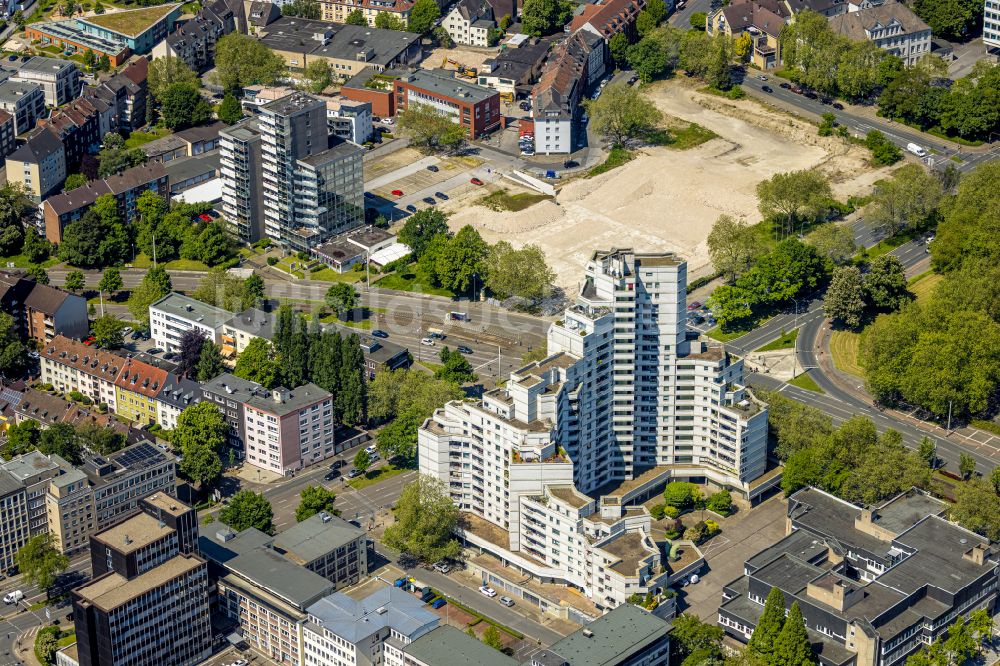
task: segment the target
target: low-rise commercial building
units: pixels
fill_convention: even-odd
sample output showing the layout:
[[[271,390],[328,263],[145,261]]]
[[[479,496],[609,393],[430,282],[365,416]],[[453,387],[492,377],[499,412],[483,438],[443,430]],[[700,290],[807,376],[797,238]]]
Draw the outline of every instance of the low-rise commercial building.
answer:
[[[172,292],[149,306],[151,336],[157,347],[172,352],[179,351],[181,339],[186,332],[192,330],[198,331],[202,336],[216,344],[220,342],[224,324],[232,318],[233,313],[178,293]]]
[[[411,105],[426,105],[451,117],[454,122],[467,128],[470,140],[474,140],[499,128],[502,122],[498,92],[481,86],[454,78],[453,73],[445,70],[419,70],[400,77],[395,83],[397,109],[404,110]]]
[[[322,512],[290,527],[276,536],[272,547],[289,560],[314,572],[331,582],[336,590],[358,583],[367,573],[367,536],[364,531],[350,524],[339,517],[326,512]]]
[[[54,107],[66,104],[79,96],[83,88],[83,83],[79,69],[73,61],[39,56],[35,56],[20,66],[12,78],[19,81],[35,83],[42,87],[46,104]]]
[[[905,663],[907,657],[942,636],[956,617],[984,607],[992,614],[996,605],[1000,563],[994,543],[945,519],[946,505],[915,488],[875,507],[859,507],[815,488],[802,489],[789,498],[785,538],[745,561],[744,575],[725,585],[717,622],[733,639],[748,642],[763,610],[764,601],[775,586],[783,592],[786,605],[798,603],[813,647],[823,665],[892,666]]]
[[[340,94],[348,99],[371,104],[373,118],[393,117],[396,113],[396,98],[394,92],[394,83],[404,72],[386,70],[381,72],[371,67],[366,67],[342,84]]]
[[[218,178],[221,162],[220,151],[214,151],[193,157],[173,160],[164,165],[169,185],[169,192],[172,199],[183,192],[203,185]]]

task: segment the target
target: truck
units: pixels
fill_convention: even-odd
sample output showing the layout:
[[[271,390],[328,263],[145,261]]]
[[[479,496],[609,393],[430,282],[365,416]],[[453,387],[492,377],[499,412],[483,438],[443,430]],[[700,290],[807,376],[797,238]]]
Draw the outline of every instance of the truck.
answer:
[[[917,156],[922,158],[926,156],[927,152],[924,148],[917,144],[912,142],[907,144],[906,149],[909,152]]]

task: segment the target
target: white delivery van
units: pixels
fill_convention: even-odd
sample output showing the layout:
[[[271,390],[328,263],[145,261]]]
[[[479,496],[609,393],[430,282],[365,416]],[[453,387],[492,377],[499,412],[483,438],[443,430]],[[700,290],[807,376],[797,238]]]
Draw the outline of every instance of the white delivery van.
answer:
[[[908,143],[906,147],[907,151],[921,158],[927,156],[927,151],[923,148],[917,144],[913,143]]]
[[[18,590],[15,590],[5,595],[4,600],[4,604],[13,604],[17,603],[23,599],[24,595],[22,591]]]

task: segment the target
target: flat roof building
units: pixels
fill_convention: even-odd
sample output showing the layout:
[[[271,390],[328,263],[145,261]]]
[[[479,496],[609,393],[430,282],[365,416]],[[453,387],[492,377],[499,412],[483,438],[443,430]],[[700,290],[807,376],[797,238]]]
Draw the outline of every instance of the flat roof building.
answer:
[[[207,339],[218,345],[224,324],[232,318],[233,313],[181,294],[174,292],[149,305],[151,336],[157,347],[172,352],[178,351],[182,336],[189,330],[197,330]]]
[[[367,537],[364,531],[350,524],[339,517],[326,512],[322,512],[294,525],[276,536],[273,545],[274,549],[290,560],[322,576],[333,583],[337,589],[358,583],[367,573]]]
[[[400,77],[395,83],[397,109],[405,109],[412,105],[426,105],[451,117],[452,121],[468,129],[470,140],[474,140],[499,128],[501,121],[499,93],[495,90],[457,79],[452,72],[445,70],[425,70],[421,69]]]
[[[20,66],[13,78],[17,80],[36,83],[42,87],[47,105],[55,107],[68,103],[80,95],[83,88],[83,81],[78,67],[73,61],[39,56],[35,56]]]

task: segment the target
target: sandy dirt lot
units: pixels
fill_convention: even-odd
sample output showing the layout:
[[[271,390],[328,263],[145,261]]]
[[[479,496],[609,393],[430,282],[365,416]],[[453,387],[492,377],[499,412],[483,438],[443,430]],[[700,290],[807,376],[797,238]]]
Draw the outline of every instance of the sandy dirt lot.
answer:
[[[504,238],[516,245],[533,243],[542,247],[558,276],[557,283],[573,293],[583,266],[594,249],[630,246],[643,251],[674,251],[689,260],[689,276],[697,277],[711,270],[705,241],[714,221],[723,213],[754,222],[760,221],[755,190],[758,182],[778,172],[817,168],[829,176],[838,199],[866,191],[887,172],[867,166],[867,150],[835,138],[819,137],[815,126],[749,100],[732,101],[696,92],[691,81],[675,80],[649,87],[648,95],[665,114],[699,124],[717,133],[720,137],[688,151],[650,148],[627,165],[596,177],[565,182],[554,201],[545,201],[518,213],[495,212],[470,204],[468,199],[450,202],[450,225],[456,229],[472,223],[490,243]]]
[[[421,62],[420,67],[426,69],[438,69],[444,67],[450,70],[456,69],[451,65],[443,65],[447,59],[451,59],[467,67],[472,67],[479,70],[485,60],[495,57],[499,52],[499,48],[477,48],[462,46],[457,46],[450,49],[436,48]]]

